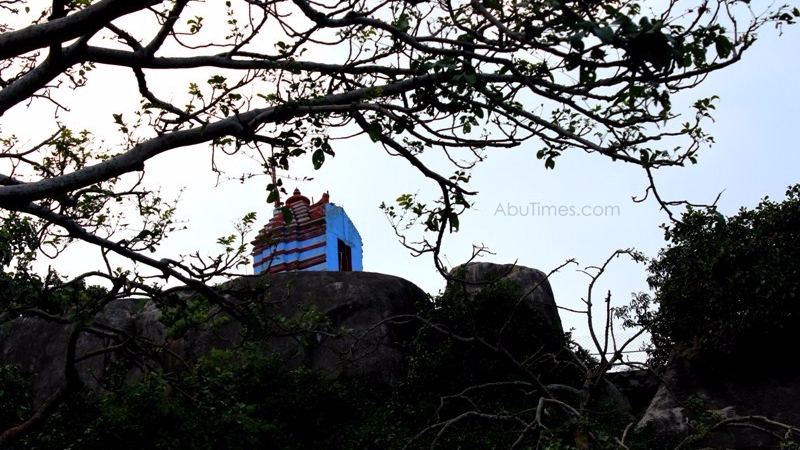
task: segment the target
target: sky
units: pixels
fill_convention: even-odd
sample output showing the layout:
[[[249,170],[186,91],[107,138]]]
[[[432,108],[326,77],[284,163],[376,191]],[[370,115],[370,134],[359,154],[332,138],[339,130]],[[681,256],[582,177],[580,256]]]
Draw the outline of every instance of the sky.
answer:
[[[571,258],[577,261],[550,277],[557,304],[569,309],[582,309],[590,278],[580,270],[601,264],[617,249],[634,248],[653,258],[664,245],[662,225],[669,219],[653,200],[635,204],[631,198],[643,196],[647,183],[643,170],[599,156],[570,151],[557,160],[555,170],[548,170],[535,157],[537,142],[529,142],[515,149],[489,149],[486,160],[474,170],[470,188],[479,192],[473,208],[462,216],[460,232],[446,236],[443,252],[444,263],[455,266],[469,257],[473,244],[485,245],[493,252],[480,261],[517,264],[549,272]],[[656,183],[664,197],[708,204],[722,191],[718,205],[723,214],[733,214],[741,207],[753,208],[764,195],[780,201],[788,185],[799,182],[800,154],[796,140],[800,103],[796,74],[800,72],[799,27],[788,27],[781,38],[775,29],[764,29],[755,45],[737,65],[711,75],[695,93],[699,96],[719,95],[714,122],[704,128],[717,138],[715,147],[701,151],[697,165],[656,171]],[[303,194],[317,200],[323,192],[330,192],[331,201],[344,207],[363,238],[364,270],[400,276],[414,283],[435,296],[446,285],[429,256],[414,258],[399,244],[379,204],[393,202],[401,193],[430,192],[431,185],[405,161],[388,155],[368,139],[358,138],[335,143],[336,158],[329,159],[319,172],[301,167],[285,177],[314,176],[312,181],[283,180],[289,191],[299,187]],[[257,211],[259,227],[271,217],[273,207],[266,203],[266,179],[219,182],[209,170],[211,156],[206,148],[186,148],[156,158],[146,165],[147,181],[161,186],[165,196],[183,189],[177,216],[185,221],[188,229],[175,234],[155,255],[175,259],[178,254],[212,252],[216,238],[231,233],[233,222],[248,212]],[[98,74],[110,80],[80,94],[80,102],[93,107],[87,122],[96,135],[114,134],[110,115],[139,100],[123,98],[119,87],[122,77],[110,72]],[[614,261],[596,286],[595,299],[602,299],[610,290],[615,306],[629,302],[632,293],[648,291],[645,266],[620,258]],[[42,263],[74,268],[92,265],[95,258],[80,248],[67,253],[63,261]],[[561,321],[579,337],[587,334],[586,318],[564,310]],[[4,116],[1,130],[30,128],[36,110],[10,118]],[[587,215],[547,215],[548,207],[591,212]],[[692,118],[689,108],[681,109]]]

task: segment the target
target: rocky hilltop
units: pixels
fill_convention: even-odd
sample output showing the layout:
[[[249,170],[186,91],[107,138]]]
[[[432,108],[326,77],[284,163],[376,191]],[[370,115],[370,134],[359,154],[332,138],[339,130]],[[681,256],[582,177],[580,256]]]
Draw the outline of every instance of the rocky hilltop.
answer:
[[[239,311],[251,312],[234,318],[226,310],[212,306],[204,313],[207,320],[177,324],[169,312],[151,302],[129,299],[113,301],[95,319],[91,329],[105,332],[76,332],[76,325],[51,321],[36,317],[4,317],[0,326],[0,362],[15,364],[31,382],[36,406],[66,387],[70,376],[77,377],[82,385],[102,394],[107,379],[123,365],[125,377],[130,383],[147,372],[174,373],[191,369],[193,362],[215,349],[236,349],[246,341],[257,340],[277,354],[287,367],[306,367],[330,377],[362,377],[391,386],[406,365],[407,343],[415,339],[421,326],[431,328],[450,338],[469,340],[450,328],[422,320],[422,311],[440,307],[413,283],[394,276],[363,272],[297,272],[240,278],[221,287]],[[568,388],[583,396],[599,394],[638,424],[636,428],[675,442],[701,430],[698,441],[711,448],[771,448],[800,429],[800,373],[768,373],[750,370],[741,373],[735,365],[719,366],[696,358],[688,345],[678,347],[661,375],[640,370],[621,373],[600,373],[601,380],[587,376],[583,386]],[[454,269],[448,291],[458,290],[471,295],[501,279],[513,285],[530,316],[522,321],[537,325],[529,332],[548,342],[567,348],[555,298],[544,272],[508,264],[476,263]],[[505,352],[499,337],[497,342],[484,342],[484,348]],[[549,375],[558,373],[561,362],[547,368]],[[181,300],[200,303],[201,299],[189,294]]]
[[[428,301],[426,294],[414,284],[398,277],[368,272],[322,272],[284,273],[240,278],[223,287],[230,298],[239,298],[238,302],[253,303],[275,320],[263,342],[282,355],[288,366],[304,365],[332,376],[343,374],[379,375],[390,378],[402,357],[393,343],[402,337],[403,327],[387,320],[393,317],[416,313],[416,304]],[[0,361],[15,363],[31,379],[38,404],[66,385],[68,351],[73,351],[78,373],[83,384],[101,390],[101,381],[113,362],[124,355],[101,350],[118,346],[120,339],[134,337],[160,350],[150,360],[130,362],[127,378],[134,379],[146,370],[171,371],[179,370],[213,348],[230,349],[241,345],[251,330],[239,321],[231,321],[215,326],[195,325],[183,330],[177,338],[164,321],[162,311],[152,302],[144,303],[130,298],[111,302],[95,320],[95,327],[109,331],[105,337],[90,333],[79,333],[73,350],[68,349],[75,325],[60,324],[36,317],[20,317],[0,325]],[[220,315],[219,309],[213,309],[208,315]],[[308,330],[298,330],[305,324],[299,319],[305,319]]]

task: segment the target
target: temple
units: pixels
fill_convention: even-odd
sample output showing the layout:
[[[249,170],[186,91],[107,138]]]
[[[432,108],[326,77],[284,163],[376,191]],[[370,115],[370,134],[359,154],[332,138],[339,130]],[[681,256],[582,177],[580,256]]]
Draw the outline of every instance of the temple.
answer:
[[[360,235],[342,208],[330,202],[328,193],[323,194],[320,200],[313,204],[295,188],[293,195],[286,200],[284,206],[292,212],[292,218],[287,222],[284,218],[281,208],[276,206],[272,219],[262,228],[253,242],[253,265],[255,274],[300,271],[362,271],[362,243]]]

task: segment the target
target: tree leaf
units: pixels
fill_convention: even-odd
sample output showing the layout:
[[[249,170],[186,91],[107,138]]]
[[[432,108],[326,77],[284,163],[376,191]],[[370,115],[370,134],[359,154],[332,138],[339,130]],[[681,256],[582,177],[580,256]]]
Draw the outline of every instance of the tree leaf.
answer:
[[[717,54],[722,58],[725,59],[729,57],[733,49],[733,45],[729,39],[725,35],[721,34],[715,38],[715,45]]]
[[[374,121],[369,124],[367,131],[370,138],[373,142],[377,142],[381,138],[383,131],[382,125],[378,121]]]
[[[321,168],[325,161],[325,152],[321,149],[316,149],[312,155],[312,162],[315,170],[319,170]]]

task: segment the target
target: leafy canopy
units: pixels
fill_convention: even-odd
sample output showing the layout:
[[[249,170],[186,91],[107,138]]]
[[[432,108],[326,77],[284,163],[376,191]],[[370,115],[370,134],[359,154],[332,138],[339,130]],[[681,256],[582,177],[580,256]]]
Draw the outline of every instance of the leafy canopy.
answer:
[[[458,215],[470,205],[469,170],[483,158],[485,149],[517,146],[530,140],[540,147],[536,155],[551,169],[564,151],[581,150],[650,169],[696,161],[700,147],[711,141],[700,125],[713,112],[713,98],[698,99],[688,120],[672,109],[673,95],[696,86],[709,73],[735,63],[756,39],[756,31],[766,24],[792,23],[800,12],[783,7],[755,11],[748,1],[670,1],[647,7],[630,0],[553,1],[477,0],[453,2],[384,0],[380,1],[234,0],[222,2],[138,0],[64,1],[11,0],[0,3],[5,14],[0,25],[1,78],[0,113],[4,118],[22,116],[30,107],[39,112],[36,129],[23,131],[0,124],[0,209],[34,218],[40,246],[55,256],[75,238],[186,283],[237,267],[238,260],[195,261],[192,265],[149,255],[168,234],[179,228],[173,217],[175,205],[141,180],[146,163],[165,152],[202,143],[212,149],[212,170],[221,171],[229,154],[247,155],[256,163],[229,177],[243,179],[290,167],[297,158],[309,157],[317,169],[333,156],[341,138],[360,133],[411,165],[439,188],[440,197],[384,207],[397,226],[420,223],[424,237],[406,245],[417,253],[432,253],[438,268],[444,269],[437,253],[444,233],[459,229]],[[107,120],[118,126],[117,139],[94,135],[71,91],[87,96],[108,81],[116,84],[118,92],[141,98],[137,108],[123,101]],[[451,174],[430,163],[443,153],[453,164]],[[271,200],[283,189],[280,180],[267,184]]]
[[[655,292],[655,298],[659,306],[658,312],[647,321],[659,352],[668,352],[674,344],[697,342],[706,352],[732,357],[759,356],[760,368],[784,358],[767,358],[783,354],[782,343],[793,342],[800,337],[800,218],[800,185],[794,185],[786,191],[787,198],[781,202],[765,199],[753,210],[743,209],[728,219],[715,210],[693,210],[683,215],[683,222],[666,228],[666,237],[670,244],[649,267],[649,282]]]

